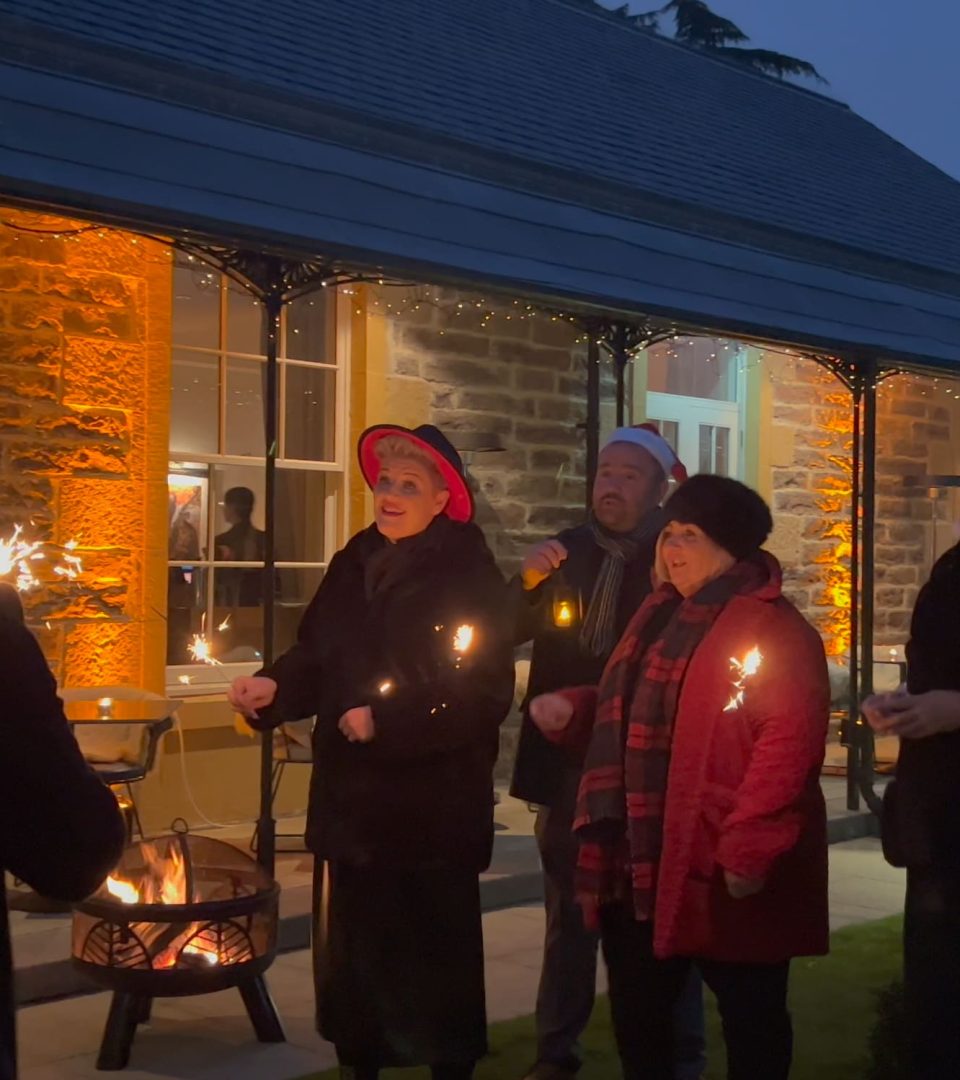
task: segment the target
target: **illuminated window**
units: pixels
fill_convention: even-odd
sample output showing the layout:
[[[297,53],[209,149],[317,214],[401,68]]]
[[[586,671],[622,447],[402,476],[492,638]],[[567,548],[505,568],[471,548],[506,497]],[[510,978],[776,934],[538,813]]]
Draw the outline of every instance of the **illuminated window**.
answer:
[[[173,688],[209,689],[259,665],[262,642],[263,548],[265,464],[264,412],[265,364],[262,305],[236,282],[182,255],[175,268],[168,502],[168,683]],[[282,316],[279,367],[279,425],[275,537],[276,653],[292,644],[299,620],[340,540],[339,523],[344,480],[345,390],[344,348],[335,331],[337,297],[334,290],[319,290],[288,305]],[[191,648],[199,634],[208,641],[212,655],[226,668],[192,663]]]

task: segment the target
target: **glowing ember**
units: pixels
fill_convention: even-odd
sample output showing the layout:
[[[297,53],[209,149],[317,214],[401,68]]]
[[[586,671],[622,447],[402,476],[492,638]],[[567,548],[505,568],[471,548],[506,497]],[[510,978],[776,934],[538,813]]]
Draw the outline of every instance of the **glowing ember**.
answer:
[[[8,539],[0,539],[0,578],[16,573],[15,585],[18,591],[24,592],[36,587],[39,583],[30,565],[32,561],[41,560],[45,557],[40,550],[40,542],[29,543],[21,538],[23,530],[22,525],[16,525],[12,534]]]
[[[230,617],[229,613],[220,624],[216,629],[220,632],[224,632],[229,628],[231,615]]]
[[[745,683],[747,679],[754,676],[760,668],[763,658],[758,647],[754,646],[740,661],[735,658],[730,659],[731,670],[736,674],[733,683],[733,693],[730,700],[723,710],[724,712],[737,710],[743,704],[745,697]]]
[[[465,653],[471,648],[474,638],[474,629],[471,625],[465,624],[458,627],[454,635],[453,646],[454,650],[461,655]]]
[[[390,680],[383,680],[378,687],[378,691],[382,696],[386,696],[393,690],[394,686],[393,682]]]
[[[570,626],[573,619],[573,613],[572,608],[568,602],[561,602],[557,607],[555,613],[555,625],[562,627]]]
[[[193,677],[187,674],[178,676],[178,682],[183,685],[191,685]]]

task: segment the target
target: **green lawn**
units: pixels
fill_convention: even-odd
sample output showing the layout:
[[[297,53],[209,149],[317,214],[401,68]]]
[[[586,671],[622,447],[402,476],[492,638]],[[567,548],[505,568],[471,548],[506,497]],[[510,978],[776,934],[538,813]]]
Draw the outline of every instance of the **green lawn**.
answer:
[[[831,956],[794,962],[790,994],[796,1034],[796,1054],[791,1080],[861,1080],[865,1072],[866,1040],[873,1021],[876,993],[899,973],[901,919],[897,917],[842,930],[833,935]],[[518,1080],[533,1060],[534,1037],[532,1017],[525,1017],[491,1026],[491,1054],[477,1069],[477,1080]],[[620,1076],[605,1000],[600,1000],[584,1041],[586,1055],[583,1080],[619,1080]],[[721,1080],[724,1076],[723,1053],[715,1009],[709,1000],[708,1035],[711,1056],[707,1080]],[[383,1076],[411,1080],[428,1077],[427,1070],[389,1070]],[[336,1080],[335,1070],[306,1077],[302,1080]]]

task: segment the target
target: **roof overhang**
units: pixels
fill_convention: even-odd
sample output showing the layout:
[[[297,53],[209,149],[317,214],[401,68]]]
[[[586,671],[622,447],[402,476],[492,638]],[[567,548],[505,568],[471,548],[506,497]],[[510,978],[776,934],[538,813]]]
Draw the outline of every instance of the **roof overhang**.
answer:
[[[13,64],[0,64],[0,193],[174,234],[203,233],[252,244],[279,246],[314,257],[319,252],[390,274],[515,290],[554,303],[571,303],[618,313],[655,315],[719,331],[824,350],[937,367],[960,366],[960,297],[899,284],[597,210],[450,172],[141,96],[135,93]]]

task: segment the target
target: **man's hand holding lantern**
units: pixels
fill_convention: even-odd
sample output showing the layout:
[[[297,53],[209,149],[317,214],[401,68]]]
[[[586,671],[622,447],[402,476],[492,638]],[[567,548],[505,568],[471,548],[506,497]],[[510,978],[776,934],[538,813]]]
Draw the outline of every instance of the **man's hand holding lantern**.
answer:
[[[573,704],[561,694],[555,693],[548,693],[535,697],[530,704],[530,716],[536,726],[543,734],[548,736],[565,730],[571,721],[573,714]]]
[[[567,549],[557,539],[549,539],[530,548],[524,558],[521,570],[521,576],[523,587],[527,592],[536,588],[556,571],[568,557]]]
[[[246,717],[254,717],[258,710],[269,707],[274,701],[277,691],[277,683],[271,678],[264,676],[242,676],[234,679],[227,693],[227,698],[232,707]]]
[[[372,711],[368,705],[349,709],[342,715],[339,721],[339,730],[349,742],[369,743],[374,737],[375,729]]]

